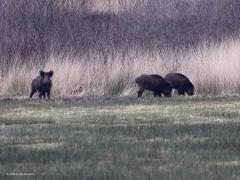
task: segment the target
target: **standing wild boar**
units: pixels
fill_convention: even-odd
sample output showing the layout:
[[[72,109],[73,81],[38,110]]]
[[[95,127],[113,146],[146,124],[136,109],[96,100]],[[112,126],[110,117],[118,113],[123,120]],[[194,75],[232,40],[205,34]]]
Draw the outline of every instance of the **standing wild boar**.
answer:
[[[171,93],[172,89],[170,85],[160,76],[155,74],[150,75],[146,75],[144,74],[136,78],[136,84],[138,85],[139,89],[137,93],[138,93],[138,97],[142,97],[142,95],[145,89],[148,90],[153,91],[154,97],[159,96],[161,96],[161,94],[164,94],[164,96],[169,97],[171,97]]]
[[[177,90],[179,95],[185,95],[185,93],[186,93],[191,96],[194,95],[194,86],[187,77],[182,74],[178,73],[170,73],[168,74],[164,77],[166,81],[170,84],[172,88]]]
[[[34,93],[39,92],[39,98],[41,99],[43,97],[45,99],[47,95],[48,99],[50,98],[50,90],[51,92],[52,82],[51,77],[53,76],[53,72],[52,70],[48,72],[43,72],[45,71],[40,70],[39,74],[41,74],[38,76],[33,80],[31,85],[32,89],[30,94],[30,98],[32,97]]]

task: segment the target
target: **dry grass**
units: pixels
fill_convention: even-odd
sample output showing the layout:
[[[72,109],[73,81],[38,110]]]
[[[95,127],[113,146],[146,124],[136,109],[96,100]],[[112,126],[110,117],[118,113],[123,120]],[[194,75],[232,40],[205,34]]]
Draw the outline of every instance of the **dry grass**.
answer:
[[[118,52],[104,57],[96,53],[92,53],[89,57],[72,57],[71,53],[67,54],[53,55],[43,65],[35,64],[27,65],[18,63],[18,59],[11,67],[10,71],[4,74],[0,81],[0,92],[1,96],[28,96],[30,89],[31,80],[37,75],[40,69],[48,70],[52,69],[55,73],[53,79],[53,96],[65,96],[80,95],[78,96],[95,95],[99,96],[106,95],[132,95],[136,93],[135,78],[141,74],[145,73],[147,74],[156,73],[163,76],[169,72],[179,72],[187,75],[196,87],[197,94],[232,94],[239,93],[240,87],[240,70],[239,72],[240,63],[239,59],[240,55],[239,49],[240,41],[228,40],[221,44],[213,46],[209,46],[205,43],[198,47],[190,50],[186,52],[182,51],[164,51],[160,52],[156,50],[144,53],[137,53],[134,50],[129,53],[124,55]]]
[[[170,1],[166,0],[113,0],[103,0],[99,1],[93,0],[21,0],[17,1],[11,0],[2,0],[0,4],[0,37],[0,96],[28,96],[32,79],[37,76],[40,69],[48,70],[52,69],[55,73],[53,79],[53,96],[118,95],[132,95],[136,93],[135,78],[144,72],[148,74],[155,73],[163,75],[169,72],[180,72],[188,76],[194,82],[198,94],[231,94],[238,93],[240,88],[239,81],[239,43],[237,39],[240,26],[238,8],[240,4],[235,0],[225,0],[220,3],[216,0],[200,0],[196,1],[188,0]],[[225,41],[226,36],[230,39]]]

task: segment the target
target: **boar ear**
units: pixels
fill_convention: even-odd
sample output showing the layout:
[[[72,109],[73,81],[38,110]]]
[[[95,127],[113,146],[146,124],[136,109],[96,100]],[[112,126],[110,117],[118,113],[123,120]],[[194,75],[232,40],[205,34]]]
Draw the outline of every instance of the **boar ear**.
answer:
[[[48,74],[50,78],[51,77],[52,77],[54,73],[53,70],[50,70]]]
[[[39,72],[40,76],[44,76],[44,71],[40,70]]]

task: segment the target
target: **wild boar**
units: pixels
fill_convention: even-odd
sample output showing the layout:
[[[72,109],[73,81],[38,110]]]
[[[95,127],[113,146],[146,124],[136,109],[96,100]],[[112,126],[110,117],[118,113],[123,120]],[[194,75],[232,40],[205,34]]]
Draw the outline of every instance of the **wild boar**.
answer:
[[[47,95],[48,100],[49,98],[50,100],[50,95],[52,86],[52,82],[51,77],[52,77],[54,72],[52,70],[48,72],[45,72],[41,70],[39,72],[39,76],[38,76],[32,81],[31,86],[32,90],[31,88],[30,98],[37,92],[39,92],[39,97],[40,99],[44,98],[45,99]]]
[[[142,97],[142,95],[145,89],[148,90],[153,91],[153,93],[154,97],[159,96],[160,96],[163,94],[167,97],[171,97],[172,88],[171,87],[165,80],[165,79],[160,76],[155,74],[150,75],[146,75],[144,74],[136,78],[136,84],[138,85],[139,89],[137,93],[138,93],[138,97]]]
[[[185,93],[189,95],[190,96],[194,95],[194,86],[190,80],[185,76],[183,74],[177,73],[170,73],[168,74],[164,77],[167,82],[169,83],[172,88],[177,90],[178,91],[178,95],[185,95]]]

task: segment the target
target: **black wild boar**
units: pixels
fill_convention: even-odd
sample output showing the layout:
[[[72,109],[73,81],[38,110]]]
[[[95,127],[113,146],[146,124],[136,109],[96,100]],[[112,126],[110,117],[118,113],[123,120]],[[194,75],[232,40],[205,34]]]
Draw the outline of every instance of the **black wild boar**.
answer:
[[[187,77],[182,74],[178,73],[170,73],[168,74],[164,77],[166,81],[170,84],[172,88],[177,90],[179,95],[185,95],[186,92],[189,96],[195,95],[194,94],[194,86]]]
[[[159,96],[161,96],[161,94],[164,94],[164,96],[169,97],[171,97],[171,93],[172,89],[170,85],[165,81],[165,79],[160,76],[155,74],[150,75],[146,75],[144,74],[136,78],[136,84],[138,85],[139,89],[137,93],[138,93],[138,97],[142,97],[142,95],[145,89],[148,90],[153,91],[153,93],[154,97]]]
[[[32,98],[32,97],[38,90],[39,94],[39,98],[41,99],[43,97],[45,99],[47,95],[48,100],[50,98],[50,94],[52,85],[52,82],[51,77],[53,76],[53,72],[52,70],[48,72],[43,72],[45,71],[40,70],[39,74],[41,74],[35,78],[32,82],[31,87],[32,89],[30,94],[30,98]]]

